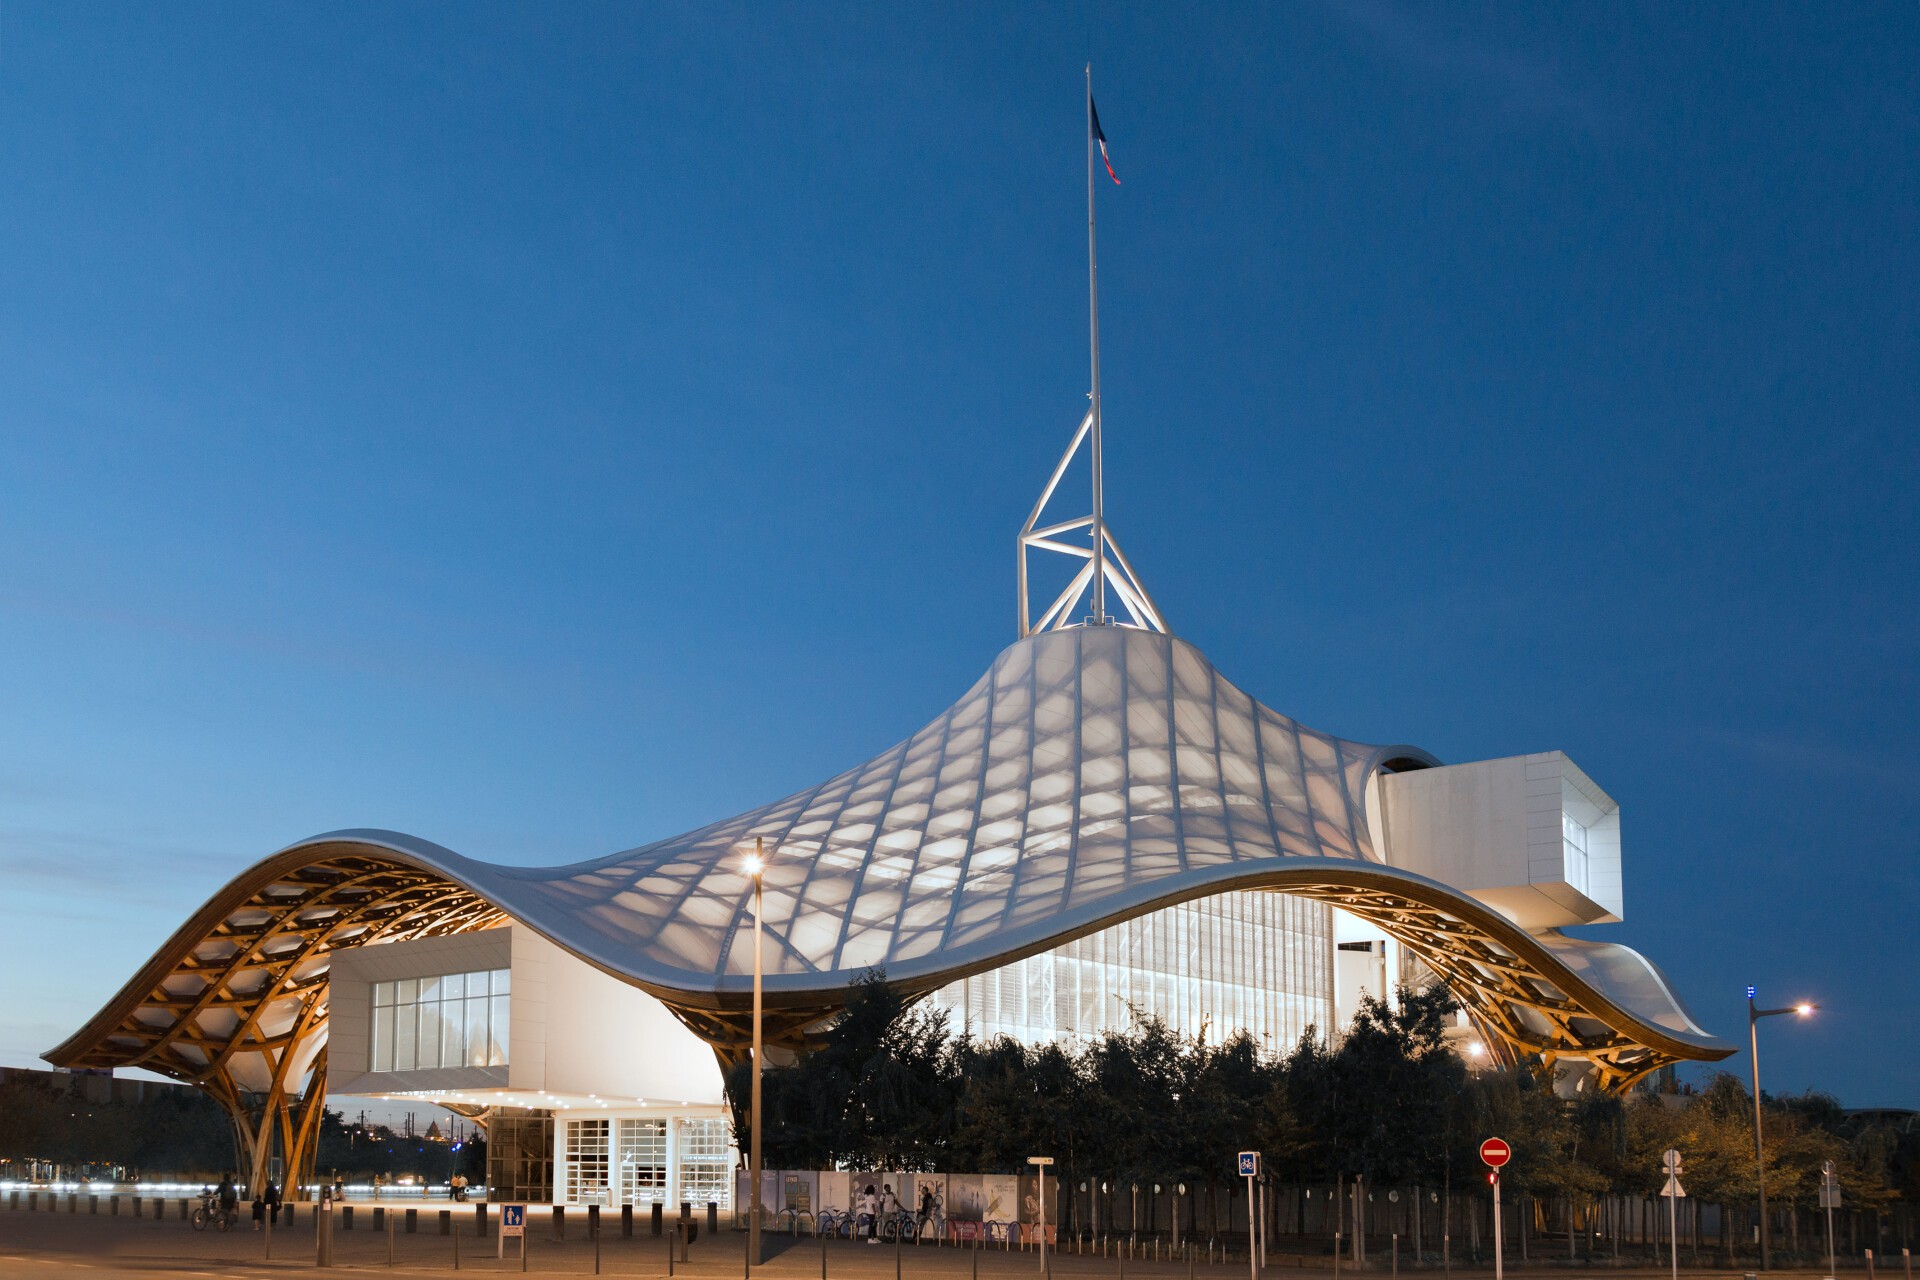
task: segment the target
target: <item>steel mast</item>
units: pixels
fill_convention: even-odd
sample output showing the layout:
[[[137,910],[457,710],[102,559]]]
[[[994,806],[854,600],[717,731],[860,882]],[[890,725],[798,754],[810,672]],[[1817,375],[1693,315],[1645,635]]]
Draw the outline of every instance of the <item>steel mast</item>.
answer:
[[[1090,454],[1092,479],[1093,607],[1092,622],[1096,625],[1106,625],[1105,596],[1105,535],[1103,501],[1103,468],[1095,215],[1095,177],[1094,164],[1095,130],[1090,63],[1086,66],[1087,112],[1087,217],[1089,269],[1089,310],[1091,366],[1090,415]]]

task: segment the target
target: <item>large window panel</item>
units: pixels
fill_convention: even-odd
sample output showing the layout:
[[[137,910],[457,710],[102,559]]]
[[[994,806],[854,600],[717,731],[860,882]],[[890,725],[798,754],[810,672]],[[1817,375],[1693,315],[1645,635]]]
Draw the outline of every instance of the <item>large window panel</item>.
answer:
[[[680,1121],[680,1185],[682,1198],[697,1205],[713,1202],[723,1209],[731,1208],[733,1188],[731,1153],[728,1144],[728,1121],[722,1118],[694,1118]]]
[[[508,1017],[507,970],[438,975],[371,984],[371,1069],[378,1072],[507,1065],[506,1029]]]
[[[566,1198],[570,1203],[604,1205],[608,1202],[609,1121],[604,1119],[572,1120],[566,1122],[566,1149],[567,1155]]]
[[[665,1120],[623,1119],[618,1122],[618,1172],[621,1203],[636,1206],[664,1203],[667,1187],[667,1133]]]

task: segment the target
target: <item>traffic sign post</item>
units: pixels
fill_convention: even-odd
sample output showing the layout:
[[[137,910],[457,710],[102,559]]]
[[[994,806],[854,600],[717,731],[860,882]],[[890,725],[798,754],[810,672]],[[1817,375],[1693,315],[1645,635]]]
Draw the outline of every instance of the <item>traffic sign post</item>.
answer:
[[[496,1239],[496,1258],[504,1258],[505,1243],[510,1236],[519,1240],[519,1255],[522,1271],[526,1264],[526,1204],[506,1204],[501,1206],[499,1228]]]
[[[1488,1177],[1491,1189],[1495,1262],[1495,1280],[1504,1280],[1504,1245],[1501,1215],[1500,1178],[1499,1170],[1511,1160],[1512,1153],[1510,1145],[1501,1138],[1488,1138],[1481,1144],[1479,1154],[1490,1170]]]
[[[1045,1183],[1048,1167],[1053,1165],[1054,1159],[1049,1156],[1029,1157],[1027,1162],[1036,1167],[1038,1190],[1038,1215],[1037,1232],[1039,1240],[1040,1268],[1042,1275],[1050,1275],[1047,1247],[1047,1225]]]
[[[1822,1179],[1819,1191],[1819,1204],[1825,1210],[1829,1259],[1828,1280],[1832,1280],[1835,1270],[1835,1251],[1833,1217],[1833,1210],[1842,1206],[1835,1162],[1829,1160],[1822,1163]]]
[[[1238,1154],[1238,1171],[1246,1179],[1249,1211],[1249,1259],[1251,1280],[1259,1280],[1260,1253],[1258,1241],[1259,1217],[1256,1207],[1255,1182],[1260,1172],[1261,1157],[1259,1151],[1243,1151]]]
[[[1663,1156],[1663,1168],[1666,1174],[1666,1182],[1660,1194],[1669,1200],[1671,1269],[1673,1280],[1677,1280],[1677,1201],[1686,1195],[1679,1176],[1682,1170],[1682,1155],[1677,1149],[1668,1149]]]

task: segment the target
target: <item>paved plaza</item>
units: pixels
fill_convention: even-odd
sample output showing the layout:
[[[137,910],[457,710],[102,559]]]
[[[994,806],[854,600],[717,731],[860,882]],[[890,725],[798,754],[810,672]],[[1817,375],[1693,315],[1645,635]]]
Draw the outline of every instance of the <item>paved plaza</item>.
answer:
[[[315,1270],[315,1233],[305,1205],[298,1225],[273,1232],[271,1243],[246,1220],[230,1233],[195,1232],[184,1220],[0,1210],[0,1277],[11,1280],[63,1277],[109,1280],[119,1277],[266,1277]],[[1031,1252],[883,1245],[769,1235],[770,1261],[756,1272],[770,1280],[892,1280],[896,1275],[915,1280],[1013,1280],[1038,1274],[1039,1258]],[[335,1230],[334,1269],[348,1271],[400,1270],[412,1275],[521,1271],[520,1257],[495,1258],[496,1238],[476,1236],[471,1218],[463,1215],[459,1232],[441,1236],[437,1221],[423,1214],[417,1232],[373,1230],[368,1219],[355,1231]],[[566,1240],[554,1240],[550,1223],[537,1219],[529,1225],[528,1273],[593,1275],[597,1251],[582,1222],[568,1222]],[[1190,1272],[1186,1262],[1054,1254],[1051,1271],[1064,1280],[1180,1280]],[[666,1241],[640,1228],[631,1239],[605,1229],[597,1248],[599,1274],[653,1278],[670,1275]],[[744,1275],[744,1235],[724,1230],[717,1239],[703,1234],[686,1263],[673,1262],[670,1273],[693,1280],[723,1280]],[[1653,1280],[1666,1270],[1538,1264],[1507,1267],[1509,1276],[1563,1276],[1572,1271],[1602,1272],[1623,1280]],[[1332,1277],[1331,1258],[1275,1253],[1264,1273],[1268,1280],[1304,1275]],[[1194,1264],[1195,1280],[1236,1280],[1250,1273],[1243,1253],[1226,1262]],[[1421,1275],[1486,1280],[1491,1269],[1428,1267]],[[1740,1280],[1742,1272],[1686,1269],[1697,1280]],[[1820,1272],[1776,1272],[1779,1280],[1817,1280]],[[1377,1259],[1368,1274],[1391,1275],[1386,1259]],[[1901,1280],[1897,1266],[1880,1273],[1888,1280]]]

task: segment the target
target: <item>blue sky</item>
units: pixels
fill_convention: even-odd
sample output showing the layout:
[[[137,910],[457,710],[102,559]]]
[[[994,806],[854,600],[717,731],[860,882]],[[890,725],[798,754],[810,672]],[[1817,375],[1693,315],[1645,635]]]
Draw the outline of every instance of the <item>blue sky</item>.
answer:
[[[1713,1031],[1740,1040],[1744,985],[1828,1006],[1813,1024],[1767,1026],[1768,1087],[1830,1089],[1848,1103],[1920,1105],[1915,973],[1920,364],[1920,13],[1911,6],[1427,6],[1382,3],[1172,6],[81,6],[13,3],[0,10],[0,929],[0,1062],[25,1065],[83,1021],[197,904],[250,861],[302,836],[351,825],[399,828],[484,859],[566,863],[663,837],[796,789],[888,746],[945,707],[1014,636],[1012,537],[1082,409],[1086,387],[1081,67],[1089,56],[1121,186],[1100,193],[1109,514],[1172,625],[1257,698],[1312,725],[1362,740],[1414,742],[1451,761],[1563,748],[1624,804],[1628,921],[1603,933],[1654,955]]]

